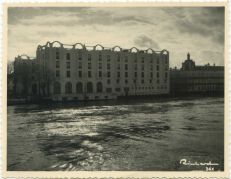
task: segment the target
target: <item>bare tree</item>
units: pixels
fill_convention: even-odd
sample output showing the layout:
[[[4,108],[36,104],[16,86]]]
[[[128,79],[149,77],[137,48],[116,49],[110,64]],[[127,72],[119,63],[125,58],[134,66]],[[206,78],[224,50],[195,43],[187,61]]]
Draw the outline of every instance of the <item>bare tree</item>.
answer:
[[[36,68],[37,70],[33,72],[35,76],[37,83],[38,81],[39,91],[39,95],[45,96],[43,95],[45,95],[49,96],[50,94],[50,86],[55,79],[55,77],[54,72],[45,65],[39,65],[37,64]]]
[[[12,74],[14,71],[14,61],[9,61],[7,64],[7,74]]]

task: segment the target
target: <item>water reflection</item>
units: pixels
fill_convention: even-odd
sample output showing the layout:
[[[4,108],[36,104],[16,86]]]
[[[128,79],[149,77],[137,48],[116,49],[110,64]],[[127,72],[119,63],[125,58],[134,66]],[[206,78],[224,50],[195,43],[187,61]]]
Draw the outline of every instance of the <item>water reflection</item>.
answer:
[[[203,99],[176,99],[157,101],[150,100],[94,102],[75,104],[32,105],[10,106],[8,108],[8,170],[67,170],[71,171],[86,170],[193,170],[179,165],[180,159],[185,156],[191,159],[211,160],[220,164],[217,170],[223,170],[223,145],[224,103],[223,98],[205,98]]]

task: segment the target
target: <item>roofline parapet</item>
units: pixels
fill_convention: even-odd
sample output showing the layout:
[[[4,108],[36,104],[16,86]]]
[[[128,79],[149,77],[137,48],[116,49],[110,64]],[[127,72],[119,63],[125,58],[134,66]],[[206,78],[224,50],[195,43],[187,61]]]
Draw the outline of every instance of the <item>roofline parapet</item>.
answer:
[[[131,53],[135,48],[136,52],[134,53],[137,53],[143,51],[146,53],[152,54],[169,54],[169,51],[165,49],[164,49],[160,51],[156,51],[151,48],[149,48],[145,50],[141,50],[136,47],[133,47],[128,49],[122,48],[119,46],[115,46],[111,48],[109,47],[105,47],[100,44],[97,44],[93,46],[86,46],[86,45],[81,43],[69,44],[64,44],[58,41],[49,42],[49,41],[44,45],[38,45],[37,50],[39,49],[43,49],[47,47],[54,47],[54,44],[58,44],[59,46],[59,48],[65,48],[67,46],[72,48],[70,49],[84,49],[89,50],[88,47],[93,48],[90,50],[98,50],[95,48],[100,47],[102,51],[103,50],[108,50],[115,51],[116,48],[119,48],[119,52],[124,52],[122,51],[126,50]],[[77,45],[79,45],[82,47],[80,48],[76,48]],[[151,50],[151,53],[150,52]]]

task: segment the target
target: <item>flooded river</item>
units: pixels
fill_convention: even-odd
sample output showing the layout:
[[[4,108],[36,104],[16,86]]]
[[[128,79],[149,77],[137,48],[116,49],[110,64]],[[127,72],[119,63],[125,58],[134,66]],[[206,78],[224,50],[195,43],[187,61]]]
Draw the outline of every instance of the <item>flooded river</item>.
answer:
[[[205,98],[149,100],[110,101],[44,105],[28,105],[8,106],[8,133],[7,156],[7,168],[11,171],[55,171],[59,170],[78,171],[82,170],[126,171],[130,170],[137,171],[160,171],[205,170],[205,166],[192,167],[180,164],[180,159],[186,159],[192,162],[209,162],[218,163],[214,170],[223,170],[224,160],[224,98]]]

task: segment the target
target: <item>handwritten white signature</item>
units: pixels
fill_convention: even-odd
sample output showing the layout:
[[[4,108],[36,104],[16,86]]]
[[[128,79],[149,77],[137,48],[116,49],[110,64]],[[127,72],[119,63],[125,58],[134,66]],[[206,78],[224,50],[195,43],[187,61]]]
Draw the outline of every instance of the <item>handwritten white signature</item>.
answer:
[[[189,166],[217,166],[220,164],[216,163],[212,163],[211,161],[207,162],[200,162],[194,161],[196,162],[187,161],[187,159],[181,159],[180,161],[180,165],[181,164]]]

